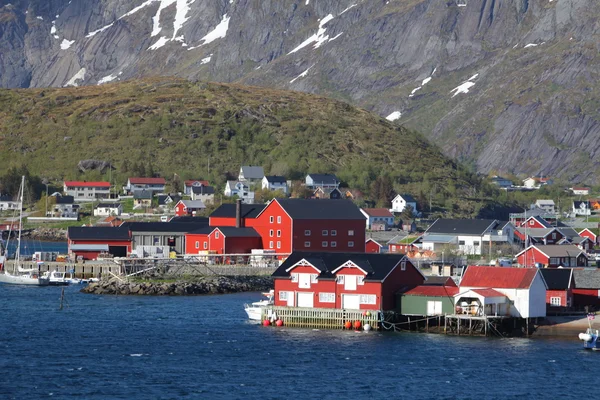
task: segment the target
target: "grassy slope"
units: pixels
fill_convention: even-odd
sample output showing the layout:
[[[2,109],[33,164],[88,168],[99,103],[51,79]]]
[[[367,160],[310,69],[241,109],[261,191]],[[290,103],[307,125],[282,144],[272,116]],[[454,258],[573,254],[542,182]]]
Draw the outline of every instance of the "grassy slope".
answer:
[[[48,89],[0,90],[0,159],[5,160],[0,166],[0,176],[12,165],[26,164],[32,173],[59,181],[63,179],[107,179],[108,175],[93,171],[82,174],[77,169],[77,162],[86,159],[110,160],[118,169],[112,174],[113,182],[124,183],[136,163],[151,164],[156,173],[168,178],[176,173],[183,179],[197,177],[209,178],[218,185],[224,182],[227,174],[236,175],[240,165],[264,165],[266,173],[285,175],[289,178],[299,179],[308,172],[333,172],[352,187],[368,191],[369,186],[376,177],[385,173],[392,176],[396,190],[429,192],[434,186],[441,203],[447,182],[452,182],[452,196],[456,187],[472,187],[469,176],[416,133],[392,124],[378,116],[341,102],[309,94],[230,84],[195,83],[175,78],[153,78],[91,87]]]

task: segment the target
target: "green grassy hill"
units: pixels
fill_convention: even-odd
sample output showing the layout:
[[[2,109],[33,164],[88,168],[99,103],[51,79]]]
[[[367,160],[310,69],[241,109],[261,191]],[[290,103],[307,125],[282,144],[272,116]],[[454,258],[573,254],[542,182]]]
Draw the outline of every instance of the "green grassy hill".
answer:
[[[474,176],[444,156],[417,133],[393,124],[374,114],[339,101],[304,93],[228,84],[193,82],[175,78],[154,78],[90,87],[45,89],[0,90],[0,176],[10,168],[25,164],[31,173],[58,183],[65,179],[109,179],[109,171],[79,171],[77,165],[80,160],[93,159],[111,162],[116,168],[110,175],[117,186],[124,184],[127,176],[155,174],[169,179],[206,178],[219,188],[229,176],[237,175],[240,165],[262,165],[268,174],[283,175],[291,179],[302,179],[307,172],[335,172],[344,183],[377,199],[390,191],[390,184],[395,191],[409,192],[428,204],[432,195],[433,202],[462,214],[477,213],[479,200],[466,200],[466,190],[477,192],[480,183]]]

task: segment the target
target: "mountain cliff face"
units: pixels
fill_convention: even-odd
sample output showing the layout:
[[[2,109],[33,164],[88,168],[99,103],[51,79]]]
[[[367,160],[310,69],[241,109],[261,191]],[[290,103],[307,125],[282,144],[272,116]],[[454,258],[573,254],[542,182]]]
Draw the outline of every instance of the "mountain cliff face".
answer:
[[[450,156],[473,163],[480,172],[551,175],[574,181],[597,183],[600,128],[598,55],[600,3],[596,0],[170,0],[20,0],[0,3],[0,86],[5,87],[36,87],[89,85],[153,75],[173,75],[194,79],[234,82],[317,93],[348,101],[424,133]]]

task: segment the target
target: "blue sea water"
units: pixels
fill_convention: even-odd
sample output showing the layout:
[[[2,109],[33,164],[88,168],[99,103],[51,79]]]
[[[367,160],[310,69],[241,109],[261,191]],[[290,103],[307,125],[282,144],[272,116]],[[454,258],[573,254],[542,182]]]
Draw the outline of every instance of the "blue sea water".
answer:
[[[189,297],[136,297],[91,295],[79,293],[79,287],[66,287],[66,296],[69,306],[59,311],[60,287],[34,287],[0,286],[0,399],[290,399],[583,399],[598,391],[600,354],[584,351],[578,340],[539,339],[505,339],[458,337],[431,334],[304,330],[287,328],[263,327],[247,320],[241,304],[259,299],[258,293]]]
[[[36,252],[42,251],[49,252],[57,252],[60,254],[67,254],[68,250],[68,246],[66,241],[62,241],[58,242],[54,241],[26,240],[21,240],[21,256],[25,256],[25,257],[33,255]],[[9,242],[5,241],[5,246],[8,242],[8,253],[10,257],[14,257],[15,251],[16,251],[17,241],[16,239],[11,239]]]

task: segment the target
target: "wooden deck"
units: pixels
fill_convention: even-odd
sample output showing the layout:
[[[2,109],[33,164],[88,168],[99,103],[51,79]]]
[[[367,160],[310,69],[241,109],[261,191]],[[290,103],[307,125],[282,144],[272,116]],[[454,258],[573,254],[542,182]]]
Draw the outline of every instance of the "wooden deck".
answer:
[[[380,328],[379,319],[379,311],[371,311],[369,316],[363,315],[364,311],[360,310],[329,309],[315,308],[281,307],[277,306],[263,309],[262,320],[270,318],[270,312],[283,321],[284,326],[305,328],[322,329],[344,329],[344,324],[348,321],[354,324],[355,321],[360,321],[362,326],[369,324],[374,331]]]

